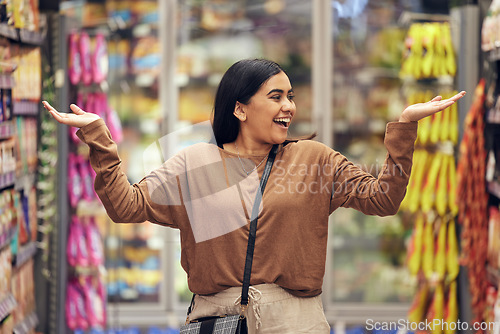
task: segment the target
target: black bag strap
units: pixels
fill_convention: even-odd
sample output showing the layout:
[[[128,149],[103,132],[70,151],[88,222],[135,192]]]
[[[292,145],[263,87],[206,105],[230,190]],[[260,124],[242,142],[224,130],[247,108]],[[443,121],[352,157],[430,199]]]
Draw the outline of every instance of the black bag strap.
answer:
[[[251,214],[251,218],[254,217],[250,223],[250,227],[245,265],[241,299],[241,303],[242,309],[240,315],[242,316],[248,304],[248,294],[250,283],[251,270],[252,266],[255,243],[257,224],[259,209],[263,194],[278,150],[279,146],[275,144],[270,151],[260,183],[256,196]],[[190,304],[188,308],[186,323],[189,321],[188,319],[194,305],[195,294],[193,294]]]
[[[258,217],[259,209],[262,198],[274,161],[279,146],[274,144],[268,157],[263,174],[261,178],[259,190],[256,195],[251,215],[251,220],[250,224],[247,251],[245,265],[243,282],[241,300],[242,309],[240,315],[242,316],[248,304],[248,293],[250,284],[251,270],[253,261]]]

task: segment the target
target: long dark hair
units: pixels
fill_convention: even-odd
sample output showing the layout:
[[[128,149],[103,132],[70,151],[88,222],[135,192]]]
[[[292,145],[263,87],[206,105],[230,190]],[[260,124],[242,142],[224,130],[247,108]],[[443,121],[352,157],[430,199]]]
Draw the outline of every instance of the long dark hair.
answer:
[[[235,141],[239,132],[239,121],[233,114],[237,102],[247,104],[250,99],[269,78],[281,72],[284,72],[280,65],[272,61],[264,59],[246,59],[237,62],[228,69],[223,76],[220,82],[216,93],[213,114],[213,131],[218,145]]]

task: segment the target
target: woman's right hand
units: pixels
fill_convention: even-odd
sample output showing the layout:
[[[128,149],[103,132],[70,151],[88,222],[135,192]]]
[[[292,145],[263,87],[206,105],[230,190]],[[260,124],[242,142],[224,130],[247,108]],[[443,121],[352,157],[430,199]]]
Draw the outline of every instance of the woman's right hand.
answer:
[[[46,101],[42,101],[44,106],[56,120],[60,123],[79,128],[89,124],[94,121],[100,118],[98,115],[84,111],[75,104],[71,104],[70,107],[73,113],[63,113],[59,112],[54,108]]]

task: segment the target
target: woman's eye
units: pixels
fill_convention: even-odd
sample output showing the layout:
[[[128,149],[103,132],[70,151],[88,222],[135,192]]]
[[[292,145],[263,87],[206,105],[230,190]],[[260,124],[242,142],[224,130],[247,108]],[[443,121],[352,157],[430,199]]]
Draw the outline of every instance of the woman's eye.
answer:
[[[277,95],[276,96],[272,96],[271,98],[276,100],[280,100],[281,98],[281,96]]]
[[[295,95],[288,95],[288,99],[291,100],[293,100],[295,97]]]

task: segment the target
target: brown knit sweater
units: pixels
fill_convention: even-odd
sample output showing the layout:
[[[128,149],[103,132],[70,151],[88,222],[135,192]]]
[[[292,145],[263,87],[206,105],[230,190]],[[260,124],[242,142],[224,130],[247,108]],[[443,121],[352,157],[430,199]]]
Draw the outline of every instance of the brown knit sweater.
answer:
[[[265,162],[248,175],[244,170],[250,171],[263,160],[266,156],[238,156],[208,143],[194,145],[181,151],[136,184],[130,185],[122,169],[116,146],[103,120],[96,120],[78,131],[79,138],[90,146],[90,162],[96,173],[95,188],[110,218],[117,223],[138,223],[146,221],[179,229],[181,238],[181,263],[188,276],[189,287],[192,292],[203,295],[213,294],[228,288],[242,285],[250,216],[260,176],[264,170]],[[377,179],[364,172],[339,153],[318,142],[307,140],[286,144],[278,153],[264,193],[260,209],[251,280],[251,284],[274,283],[297,296],[314,296],[321,293],[327,250],[328,216],[339,207],[350,207],[370,215],[392,215],[396,213],[404,196],[411,169],[417,122],[403,123],[394,122],[387,125],[385,139],[388,156]]]

